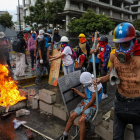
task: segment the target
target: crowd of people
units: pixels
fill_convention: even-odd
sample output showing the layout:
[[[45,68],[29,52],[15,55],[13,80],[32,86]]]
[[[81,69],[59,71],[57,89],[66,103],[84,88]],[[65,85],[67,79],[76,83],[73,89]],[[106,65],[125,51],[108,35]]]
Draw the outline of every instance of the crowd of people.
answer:
[[[138,38],[140,37],[139,33],[136,32],[134,26],[130,23],[122,23],[117,25],[114,31],[113,41],[115,44],[115,50],[111,51],[111,47],[108,43],[108,38],[105,36],[101,36],[97,33],[97,45],[90,48],[89,42],[87,41],[86,36],[82,33],[78,36],[79,40],[79,44],[75,52],[69,44],[69,40],[68,37],[59,35],[59,28],[54,28],[54,36],[52,36],[52,31],[48,30],[45,34],[44,30],[40,30],[38,37],[35,31],[31,31],[31,36],[28,43],[28,51],[30,55],[31,59],[31,71],[33,70],[35,61],[36,63],[37,76],[35,82],[37,85],[41,85],[40,79],[42,74],[46,73],[46,68],[49,75],[50,69],[50,62],[51,62],[57,59],[62,58],[64,76],[74,71],[81,70],[80,82],[84,85],[85,89],[85,93],[84,94],[74,88],[71,89],[82,97],[84,99],[79,103],[74,111],[70,116],[64,131],[62,135],[55,140],[68,140],[68,132],[73,123],[74,120],[77,116],[82,115],[79,121],[80,133],[80,140],[84,140],[85,134],[85,122],[90,120],[89,119],[93,116],[96,109],[96,98],[95,89],[97,86],[98,96],[98,100],[105,99],[108,97],[107,92],[107,82],[112,80],[117,86],[115,95],[114,108],[114,119],[113,136],[113,140],[124,140],[124,132],[125,128],[128,123],[133,124],[134,135],[136,140],[140,139],[140,101],[140,91],[139,86],[140,80],[139,69],[140,41]],[[16,50],[16,46],[20,46],[20,49],[16,51],[16,72],[15,71],[16,76],[25,76],[26,59],[25,55],[26,47],[26,43],[23,37],[23,33],[19,32],[16,39],[13,44],[13,48]],[[93,61],[92,56],[89,61],[89,56],[94,53],[95,55],[96,77],[98,77],[96,81],[94,80]],[[4,39],[4,35],[1,31],[0,36],[0,46],[8,45],[8,41]],[[5,56],[7,64],[11,69],[9,58],[9,53],[6,48],[5,52]],[[54,49],[61,51],[55,56],[51,56]],[[91,38],[94,45],[95,40],[94,33]],[[119,82],[115,79],[119,78]]]

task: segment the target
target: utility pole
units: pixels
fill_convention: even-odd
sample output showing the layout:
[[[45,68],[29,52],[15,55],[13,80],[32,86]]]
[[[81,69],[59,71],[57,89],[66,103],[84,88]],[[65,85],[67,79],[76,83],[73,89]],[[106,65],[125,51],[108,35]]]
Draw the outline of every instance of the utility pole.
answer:
[[[19,0],[18,1],[19,13],[19,25],[21,31],[21,27],[20,18],[20,9]]]

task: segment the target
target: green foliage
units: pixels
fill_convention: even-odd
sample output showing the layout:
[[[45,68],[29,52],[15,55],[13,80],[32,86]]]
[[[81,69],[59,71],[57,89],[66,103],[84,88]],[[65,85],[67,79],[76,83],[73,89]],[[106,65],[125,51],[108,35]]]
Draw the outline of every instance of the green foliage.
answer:
[[[5,28],[7,28],[5,27],[10,28],[14,25],[12,21],[12,15],[8,14],[10,13],[6,13],[0,16],[0,24],[4,26]]]
[[[140,30],[140,19],[136,19],[133,23],[134,26],[136,30]]]
[[[30,16],[28,16],[24,17],[26,23],[32,27],[33,29],[37,30],[43,27],[46,27],[48,23],[53,23],[56,19],[57,14],[61,12],[63,12],[64,7],[64,3],[61,1],[56,0],[53,2],[47,1],[47,3],[44,3],[44,0],[36,0],[35,6],[30,6],[29,9],[31,13]],[[35,25],[33,28],[33,23],[35,23]],[[40,24],[41,24],[41,26],[37,26]]]
[[[114,21],[113,23],[112,20],[108,17],[107,17],[104,15],[98,15],[90,9],[88,8],[87,12],[83,14],[81,18],[79,19],[72,19],[68,26],[70,32],[74,32],[77,33],[75,32],[82,33],[80,32],[84,33],[88,32],[91,33],[97,31],[101,32],[102,33],[106,34],[110,31],[114,29],[115,25]]]

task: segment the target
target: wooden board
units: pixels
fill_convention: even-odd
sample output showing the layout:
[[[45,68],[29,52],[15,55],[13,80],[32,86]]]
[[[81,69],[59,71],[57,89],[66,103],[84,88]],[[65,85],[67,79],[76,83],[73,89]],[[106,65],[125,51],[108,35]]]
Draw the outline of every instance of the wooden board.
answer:
[[[51,62],[50,72],[49,77],[49,81],[48,82],[50,85],[57,86],[57,80],[59,76],[60,65],[61,63],[61,58],[56,60],[55,60]],[[54,49],[52,55],[53,56],[60,54],[60,53],[61,52],[56,49]]]

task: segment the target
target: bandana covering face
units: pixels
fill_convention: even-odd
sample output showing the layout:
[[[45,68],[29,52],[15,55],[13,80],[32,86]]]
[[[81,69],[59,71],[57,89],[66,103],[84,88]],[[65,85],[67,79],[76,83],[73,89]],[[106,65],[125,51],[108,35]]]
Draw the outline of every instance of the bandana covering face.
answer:
[[[82,37],[80,38],[79,39],[81,44],[85,43],[87,41],[86,38]]]
[[[95,92],[94,86],[93,83],[92,78],[94,78],[94,75],[89,73],[90,72],[83,72],[80,77],[80,81],[83,85],[87,86],[87,87],[91,92]],[[102,87],[102,84],[101,83],[97,85],[98,92]]]

